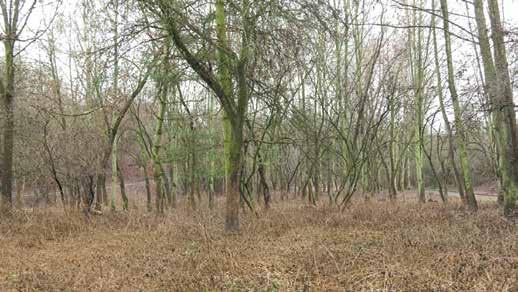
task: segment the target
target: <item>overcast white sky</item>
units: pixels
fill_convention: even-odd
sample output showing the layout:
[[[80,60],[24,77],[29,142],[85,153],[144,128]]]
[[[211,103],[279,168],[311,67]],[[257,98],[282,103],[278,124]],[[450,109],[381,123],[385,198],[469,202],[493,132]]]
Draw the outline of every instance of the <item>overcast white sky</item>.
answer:
[[[27,27],[24,33],[24,39],[33,36],[35,31],[43,29],[51,20],[56,12],[57,11],[66,18],[73,19],[77,19],[80,17],[78,13],[78,8],[83,0],[38,0],[37,8],[32,14]],[[518,27],[518,0],[499,0],[503,8],[502,13],[505,19],[505,22],[513,26]],[[448,0],[450,10],[454,13],[465,15],[466,13],[464,0]],[[32,59],[36,59],[37,50],[33,48],[26,52],[25,57]],[[452,20],[467,27],[466,20],[458,17],[456,19],[453,15]],[[23,48],[23,43],[18,46]],[[384,0],[388,3],[391,0]],[[470,11],[472,17],[473,13],[474,12]],[[25,2],[33,2],[28,0]],[[90,1],[97,1],[95,0],[87,0]],[[424,1],[430,2],[429,0]]]

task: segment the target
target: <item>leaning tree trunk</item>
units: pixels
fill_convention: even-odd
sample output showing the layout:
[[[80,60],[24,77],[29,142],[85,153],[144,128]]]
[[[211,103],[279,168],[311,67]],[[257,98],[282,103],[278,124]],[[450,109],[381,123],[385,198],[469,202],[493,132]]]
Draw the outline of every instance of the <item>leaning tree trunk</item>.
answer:
[[[437,80],[437,94],[439,98],[439,103],[441,112],[447,133],[448,137],[448,153],[453,171],[454,171],[455,180],[457,184],[459,195],[462,201],[465,201],[464,184],[460,173],[456,163],[455,156],[454,138],[453,135],[450,122],[448,118],[444,103],[444,99],[442,85],[442,78],[440,72],[438,53],[437,40],[435,25],[435,19],[433,22],[433,40],[435,68],[435,72]]]
[[[448,81],[448,85],[453,105],[454,113],[454,118],[456,129],[456,143],[459,149],[459,155],[463,176],[463,183],[465,188],[466,202],[471,210],[475,211],[478,209],[477,202],[475,197],[471,175],[471,171],[468,159],[466,146],[467,140],[463,122],[460,104],[455,84],[451,43],[449,29],[449,16],[447,2],[446,0],[441,0],[441,8],[443,16],[443,27],[445,42],[447,63]]]

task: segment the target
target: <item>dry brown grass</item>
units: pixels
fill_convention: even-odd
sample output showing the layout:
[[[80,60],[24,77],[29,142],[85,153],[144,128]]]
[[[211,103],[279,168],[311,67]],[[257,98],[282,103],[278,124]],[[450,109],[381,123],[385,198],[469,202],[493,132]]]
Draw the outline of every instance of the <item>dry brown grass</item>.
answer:
[[[410,203],[393,204],[376,202],[360,203],[342,213],[326,207],[306,207],[300,202],[275,203],[272,210],[257,219],[252,215],[243,214],[241,235],[226,235],[222,230],[222,214],[199,211],[192,215],[181,208],[162,218],[140,212],[110,213],[87,220],[80,214],[65,214],[53,210],[47,211],[19,212],[11,218],[3,218],[0,224],[0,290],[25,290],[164,291],[235,290],[276,291],[348,291],[377,288],[412,291],[421,290],[465,290],[498,291],[515,288],[514,284],[518,279],[518,228],[502,220],[499,211],[491,204],[483,205],[477,215],[467,214],[455,204],[446,207],[439,204],[420,206]]]

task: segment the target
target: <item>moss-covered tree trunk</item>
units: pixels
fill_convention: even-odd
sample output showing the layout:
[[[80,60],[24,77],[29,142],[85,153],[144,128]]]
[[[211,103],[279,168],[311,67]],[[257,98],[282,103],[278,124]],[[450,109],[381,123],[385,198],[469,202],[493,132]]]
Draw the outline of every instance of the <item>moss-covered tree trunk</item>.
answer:
[[[159,82],[159,92],[158,96],[159,102],[159,112],[157,117],[157,121],[154,134],[154,139],[151,154],[153,165],[153,175],[155,183],[156,201],[156,208],[158,213],[163,213],[165,208],[165,197],[162,178],[164,178],[163,168],[161,163],[160,156],[162,139],[164,119],[166,108],[166,102],[165,98],[167,95],[167,85],[164,86],[163,82]]]
[[[247,68],[249,55],[249,26],[248,19],[249,2],[244,0],[242,4],[242,16],[243,28],[241,49],[236,66],[237,74],[237,104],[232,92],[231,61],[229,54],[224,50],[228,47],[225,8],[225,0],[216,0],[216,27],[218,43],[218,55],[219,71],[218,73],[224,95],[228,99],[223,105],[225,110],[225,115],[228,120],[224,125],[225,133],[225,152],[226,156],[225,171],[229,178],[227,185],[225,227],[226,231],[235,231],[239,230],[240,175],[243,140],[243,132],[244,120],[248,104]]]
[[[229,121],[230,126],[226,131],[230,132],[230,137],[225,144],[226,171],[229,175],[229,185],[226,196],[226,210],[225,229],[232,232],[239,230],[239,199],[241,160],[242,156],[241,151],[243,143],[243,129],[248,103],[248,96],[247,73],[250,53],[251,25],[249,16],[250,4],[248,0],[242,2],[241,18],[243,25],[241,47],[239,54],[234,54],[228,45],[227,36],[227,29],[224,0],[216,0],[215,9],[217,43],[216,49],[218,68],[217,77],[206,65],[202,56],[193,54],[182,37],[172,5],[169,1],[157,1],[162,13],[162,20],[173,41],[185,60],[214,93],[218,98]],[[234,95],[232,84],[232,76],[236,76],[238,92]]]
[[[518,196],[518,139],[512,89],[511,87],[504,41],[503,36],[503,31],[498,4],[497,0],[489,0],[489,12],[491,24],[493,30],[492,37],[494,48],[494,60],[491,52],[491,48],[488,36],[484,12],[483,0],[475,0],[474,4],[475,8],[475,18],[477,23],[479,38],[479,42],[486,81],[486,89],[491,105],[495,129],[495,141],[498,149],[499,155],[500,180],[504,195],[504,214],[511,215],[515,207],[515,203]]]
[[[455,78],[453,64],[451,42],[449,28],[449,14],[446,0],[440,0],[443,19],[443,28],[445,41],[446,57],[447,61],[448,85],[453,105],[455,126],[456,126],[456,133],[455,138],[459,153],[460,162],[463,176],[463,182],[465,189],[466,203],[471,210],[476,211],[478,208],[474,192],[467,152],[466,146],[467,140],[462,119],[462,114],[454,78]],[[442,104],[442,108],[444,108],[444,104]]]
[[[495,130],[495,142],[499,151],[499,164],[501,185],[504,195],[504,214],[511,215],[515,207],[515,203],[518,195],[518,163],[516,123],[512,93],[510,86],[507,62],[497,1],[493,0],[489,0],[490,15],[493,32],[493,41],[495,49],[494,61],[491,51],[491,47],[487,30],[484,12],[483,0],[475,0],[474,4],[475,10],[475,18],[477,23],[479,39],[479,43],[484,71],[486,87],[485,89],[490,100]]]
[[[242,124],[241,128],[236,118],[225,109],[223,118],[224,136],[225,178],[226,200],[226,206],[225,229],[228,231],[235,231],[239,230],[239,185],[240,181],[239,177],[240,169],[242,138]],[[228,55],[224,50],[228,46],[225,9],[225,0],[216,0],[215,7],[217,37],[219,46],[217,52],[219,69],[218,73],[222,88],[225,95],[233,100],[231,72],[231,61]]]
[[[15,44],[29,17],[36,2],[29,6],[30,10],[24,15],[21,11],[24,5],[23,1],[19,0],[14,0],[8,1],[2,0],[0,3],[1,13],[3,17],[2,38],[1,40],[4,46],[4,61],[2,65],[3,75],[0,79],[0,94],[2,101],[3,108],[2,145],[1,153],[2,157],[0,173],[1,173],[1,188],[0,213],[9,212],[12,208],[13,165],[15,130],[15,74],[16,70],[15,61]],[[19,23],[25,24],[19,28]]]
[[[0,207],[2,212],[6,212],[12,209],[13,204],[12,199],[13,164],[14,136],[14,78],[15,74],[14,57],[14,46],[15,40],[7,38],[4,41],[4,62],[4,78],[0,83],[3,102],[3,109],[4,119],[3,129],[2,169],[1,173],[2,177],[2,185],[1,183],[2,198]],[[10,31],[10,25],[8,29],[6,27],[7,33],[16,33]],[[3,11],[4,14],[8,12]]]
[[[124,175],[123,174],[121,167],[120,169],[120,164],[118,164],[117,167],[117,173],[121,195],[122,205],[122,209],[125,211],[127,211],[129,206],[129,200],[126,192]]]
[[[414,150],[416,171],[417,197],[420,203],[425,203],[425,192],[423,166],[424,167],[423,161],[424,127],[424,85],[425,79],[424,75],[425,67],[423,56],[423,28],[421,27],[422,21],[422,12],[420,11],[414,10],[412,16],[413,27],[411,30],[409,48],[410,46],[410,57],[414,92],[415,127],[415,146]],[[414,0],[413,5],[421,7],[423,6],[422,0],[418,3]]]

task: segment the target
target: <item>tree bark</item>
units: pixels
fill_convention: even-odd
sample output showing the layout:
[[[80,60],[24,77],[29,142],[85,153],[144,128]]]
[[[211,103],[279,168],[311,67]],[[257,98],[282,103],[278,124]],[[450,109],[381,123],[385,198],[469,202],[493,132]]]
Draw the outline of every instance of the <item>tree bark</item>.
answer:
[[[446,0],[440,0],[443,19],[443,27],[446,51],[448,79],[448,85],[453,105],[456,130],[455,140],[459,150],[459,155],[463,177],[463,182],[465,189],[466,202],[468,206],[472,211],[476,211],[478,207],[473,187],[469,162],[466,147],[467,140],[463,122],[461,109],[455,84],[451,43],[449,29],[449,14]]]
[[[7,212],[12,209],[13,205],[12,198],[13,166],[14,142],[14,97],[15,93],[14,78],[15,74],[14,59],[14,39],[7,39],[3,41],[4,43],[5,65],[4,72],[4,79],[2,83],[1,91],[3,99],[4,113],[3,139],[2,164],[2,187],[1,185],[2,196],[1,211]]]
[[[516,120],[514,108],[508,75],[507,58],[505,52],[505,46],[503,42],[503,35],[498,8],[497,1],[493,0],[489,0],[490,15],[493,32],[493,41],[495,49],[495,60],[493,60],[485,19],[483,1],[481,0],[475,0],[474,4],[475,10],[475,17],[478,29],[479,41],[486,84],[486,90],[491,104],[491,108],[495,129],[495,138],[499,154],[499,163],[501,184],[504,195],[504,215],[511,215],[515,208],[515,204],[518,194],[518,142],[516,128]]]

